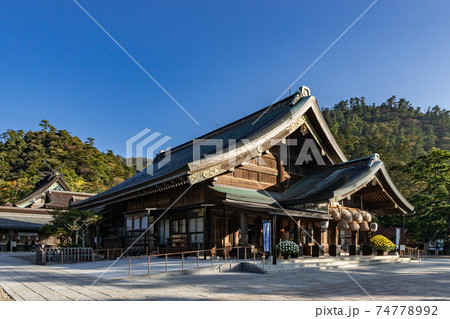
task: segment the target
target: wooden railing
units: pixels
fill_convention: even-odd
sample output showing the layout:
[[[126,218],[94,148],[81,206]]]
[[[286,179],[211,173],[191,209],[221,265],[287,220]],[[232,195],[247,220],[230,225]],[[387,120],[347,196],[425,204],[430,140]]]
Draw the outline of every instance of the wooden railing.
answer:
[[[98,249],[94,250],[94,256],[92,261],[95,261],[95,255],[103,255],[103,258],[107,260],[114,259],[116,258],[116,254],[118,258],[122,257],[124,250],[124,248],[111,248],[109,249]]]
[[[416,259],[421,260],[420,257],[424,255],[424,250],[419,249],[414,247],[405,247],[405,250],[402,255],[402,250],[400,254],[402,256],[407,256],[411,258],[418,258]]]
[[[202,253],[205,257],[209,255],[211,263],[211,267],[214,267],[214,258],[220,250],[223,254],[224,264],[227,264],[229,260],[235,260],[238,262],[244,261],[245,262],[250,261],[256,264],[256,258],[257,254],[260,254],[262,259],[262,267],[265,268],[265,263],[266,253],[259,251],[251,246],[240,246],[236,247],[214,248],[210,249],[189,251],[157,254],[153,254],[137,256],[125,257],[128,259],[129,271],[129,278],[132,278],[132,265],[131,260],[145,258],[147,259],[147,276],[150,276],[151,257],[164,258],[165,262],[165,273],[168,273],[168,257],[181,257],[181,270],[185,271],[185,258],[188,256],[196,256],[196,268],[200,269],[200,256]],[[230,252],[236,249],[236,259],[230,258]]]
[[[87,248],[69,247],[65,248],[43,247],[38,246],[36,249],[36,262],[40,264],[55,263],[59,263],[63,264],[66,263],[83,262],[94,261],[94,254],[92,248]]]

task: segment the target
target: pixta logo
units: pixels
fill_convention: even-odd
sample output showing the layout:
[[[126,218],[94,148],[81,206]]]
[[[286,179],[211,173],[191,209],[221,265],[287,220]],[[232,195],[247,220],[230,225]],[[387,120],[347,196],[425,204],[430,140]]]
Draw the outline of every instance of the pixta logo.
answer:
[[[141,131],[126,141],[126,165],[130,167],[136,167],[136,170],[141,171],[146,170],[147,174],[153,175],[155,171],[167,164],[171,159],[171,150],[170,145],[164,149],[160,149],[173,138],[171,137],[155,131],[153,132],[147,128]],[[160,150],[156,155],[154,153]]]
[[[227,160],[230,166],[236,165],[238,161],[239,157],[242,163],[254,158],[259,157],[262,151],[262,146],[267,140],[261,140],[251,141],[247,139],[243,139],[239,141],[231,139],[226,143],[221,139],[195,139],[193,142],[193,166],[210,165]],[[295,139],[270,140],[270,146],[278,146],[280,159],[284,163],[288,163],[290,155],[290,147],[298,147],[299,151],[295,159],[295,165],[299,166],[315,161],[318,166],[326,165],[323,156],[323,152],[312,139],[306,139],[302,141],[298,141]],[[264,160],[260,158],[260,165],[265,165]]]

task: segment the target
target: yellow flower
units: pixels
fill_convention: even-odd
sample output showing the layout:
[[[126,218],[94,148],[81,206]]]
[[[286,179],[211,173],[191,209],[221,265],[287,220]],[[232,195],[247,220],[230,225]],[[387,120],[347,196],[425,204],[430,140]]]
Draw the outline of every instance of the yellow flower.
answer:
[[[377,235],[373,237],[372,237],[370,241],[377,250],[392,250],[396,248],[396,245],[391,241],[385,237],[381,235]]]

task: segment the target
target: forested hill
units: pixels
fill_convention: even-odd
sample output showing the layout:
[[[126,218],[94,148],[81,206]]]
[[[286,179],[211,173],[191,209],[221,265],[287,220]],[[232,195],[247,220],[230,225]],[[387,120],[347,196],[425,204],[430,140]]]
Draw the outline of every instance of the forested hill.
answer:
[[[338,143],[348,158],[352,159],[367,156],[376,152],[380,154],[381,158],[390,169],[397,164],[407,163],[429,152],[434,148],[445,150],[450,150],[450,111],[442,109],[438,106],[431,107],[424,111],[417,107],[413,107],[406,99],[398,99],[394,96],[380,105],[366,104],[365,98],[353,98],[336,104],[333,109],[323,108],[323,114],[330,128]]]
[[[13,203],[25,196],[32,190],[39,177],[38,172],[48,171],[45,161],[54,168],[64,165],[59,170],[64,176],[70,187],[75,191],[97,193],[110,188],[133,175],[134,171],[125,165],[123,158],[110,151],[106,153],[100,152],[94,145],[94,139],[90,138],[86,141],[82,141],[65,130],[59,130],[50,125],[48,121],[42,121],[40,125],[42,130],[36,131],[9,130],[1,134],[0,147],[0,204]]]

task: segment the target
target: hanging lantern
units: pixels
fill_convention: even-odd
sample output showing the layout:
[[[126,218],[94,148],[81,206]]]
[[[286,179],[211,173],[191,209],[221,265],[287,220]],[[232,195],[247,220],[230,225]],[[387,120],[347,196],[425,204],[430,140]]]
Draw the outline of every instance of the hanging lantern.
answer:
[[[329,225],[329,220],[321,220],[320,225],[321,223],[321,229],[325,230],[328,229]]]
[[[375,222],[374,222],[370,224],[370,229],[372,232],[376,232],[378,229],[378,224]]]

